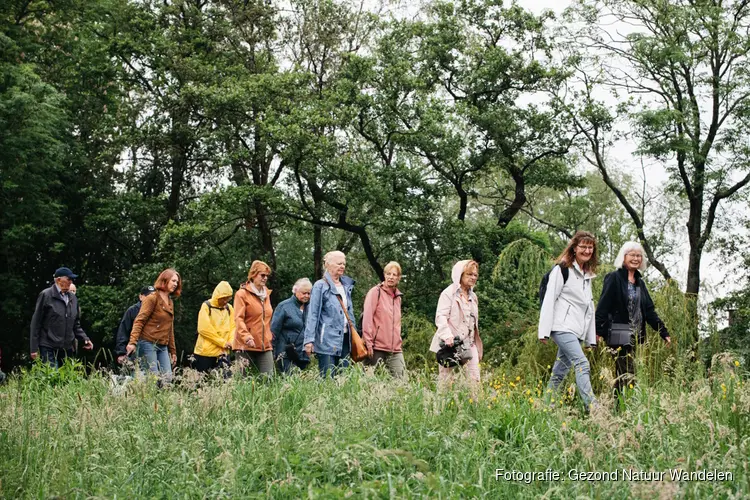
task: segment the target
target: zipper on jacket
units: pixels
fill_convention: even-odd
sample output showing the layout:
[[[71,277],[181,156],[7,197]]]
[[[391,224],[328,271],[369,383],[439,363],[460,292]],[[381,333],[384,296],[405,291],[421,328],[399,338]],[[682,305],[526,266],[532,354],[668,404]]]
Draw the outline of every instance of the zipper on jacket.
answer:
[[[392,308],[392,348],[391,353],[395,353],[395,308],[396,296],[394,291],[394,294]]]
[[[261,299],[262,315],[262,326],[261,347],[261,352],[265,351],[265,347],[264,343],[265,337],[265,301]]]

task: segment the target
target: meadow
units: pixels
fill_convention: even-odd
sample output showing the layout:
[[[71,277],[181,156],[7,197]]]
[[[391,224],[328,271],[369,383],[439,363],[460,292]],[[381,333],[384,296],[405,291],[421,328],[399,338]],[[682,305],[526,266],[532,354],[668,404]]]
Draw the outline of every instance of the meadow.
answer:
[[[449,388],[438,388],[433,373],[413,370],[408,380],[399,381],[356,367],[334,380],[319,380],[314,372],[266,381],[253,379],[201,380],[186,369],[171,388],[159,389],[149,381],[117,385],[106,372],[86,375],[80,365],[70,365],[55,373],[38,364],[0,389],[0,498],[399,498],[418,497],[441,498],[747,498],[750,494],[747,458],[750,454],[750,390],[742,361],[730,357],[718,358],[711,374],[697,371],[690,376],[663,376],[651,381],[643,369],[649,358],[639,358],[640,381],[618,405],[604,390],[601,397],[606,412],[587,416],[569,388],[559,396],[545,393],[545,377],[485,369],[481,387],[473,390],[460,382]],[[594,356],[593,377],[601,387],[611,382],[611,371]],[[708,471],[709,476],[694,475],[692,480],[671,480],[669,470]],[[609,477],[581,476],[585,472],[611,473]],[[713,471],[732,476],[710,480]]]

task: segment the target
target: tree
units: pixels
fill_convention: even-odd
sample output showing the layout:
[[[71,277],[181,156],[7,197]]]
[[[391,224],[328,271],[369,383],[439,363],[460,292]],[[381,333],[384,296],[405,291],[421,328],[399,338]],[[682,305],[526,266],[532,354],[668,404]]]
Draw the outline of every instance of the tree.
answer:
[[[723,217],[720,207],[732,201],[750,183],[750,150],[746,141],[750,128],[750,39],[747,33],[750,23],[750,3],[744,0],[725,1],[659,0],[579,0],[565,17],[571,23],[584,23],[584,27],[570,34],[570,46],[575,51],[569,63],[576,67],[581,85],[570,94],[575,102],[571,110],[576,128],[584,138],[583,157],[594,166],[631,217],[651,263],[669,280],[671,274],[655,252],[641,213],[613,174],[615,167],[607,150],[622,136],[635,142],[638,154],[654,159],[665,166],[670,176],[665,191],[678,193],[687,204],[685,225],[690,247],[685,291],[697,299],[700,289],[700,265],[706,245],[710,241],[717,217]],[[612,106],[599,96],[601,91],[610,91],[620,102]],[[630,124],[630,130],[617,134],[621,121]]]

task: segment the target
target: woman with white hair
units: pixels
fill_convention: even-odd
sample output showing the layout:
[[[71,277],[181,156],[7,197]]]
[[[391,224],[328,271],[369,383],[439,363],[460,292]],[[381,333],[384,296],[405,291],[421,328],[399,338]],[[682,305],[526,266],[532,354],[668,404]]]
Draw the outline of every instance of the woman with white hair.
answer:
[[[326,270],[322,279],[316,281],[312,289],[304,337],[305,349],[309,357],[314,352],[317,358],[321,376],[334,375],[340,370],[349,366],[349,358],[351,351],[351,328],[357,329],[351,296],[355,281],[344,274],[346,266],[346,255],[339,251],[330,251],[323,257]]]
[[[273,351],[277,366],[281,373],[288,374],[294,366],[303,370],[308,366],[310,359],[303,345],[305,324],[307,317],[312,285],[311,281],[307,278],[300,278],[295,283],[292,289],[292,296],[278,304],[272,317],[271,328],[273,335]]]
[[[615,356],[616,372],[615,396],[618,396],[623,388],[634,382],[634,357],[636,345],[644,343],[646,336],[646,323],[656,330],[668,345],[671,343],[669,332],[657,313],[641,274],[647,267],[642,246],[636,242],[627,242],[621,248],[614,262],[616,270],[606,275],[595,315],[596,332],[598,336],[603,337],[609,346],[617,349]]]

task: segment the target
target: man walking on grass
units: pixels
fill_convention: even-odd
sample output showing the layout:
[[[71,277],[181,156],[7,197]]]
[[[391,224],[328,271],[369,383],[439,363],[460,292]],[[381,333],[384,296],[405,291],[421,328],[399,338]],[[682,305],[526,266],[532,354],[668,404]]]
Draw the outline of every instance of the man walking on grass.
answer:
[[[30,345],[31,359],[34,360],[41,355],[41,360],[58,369],[66,358],[74,355],[74,339],[79,339],[83,344],[83,348],[87,350],[93,350],[93,344],[80,326],[80,313],[76,295],[70,292],[70,288],[76,276],[69,268],[63,267],[56,270],[54,274],[54,284],[39,294],[31,324],[30,333]]]

